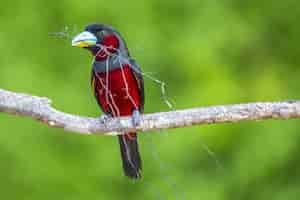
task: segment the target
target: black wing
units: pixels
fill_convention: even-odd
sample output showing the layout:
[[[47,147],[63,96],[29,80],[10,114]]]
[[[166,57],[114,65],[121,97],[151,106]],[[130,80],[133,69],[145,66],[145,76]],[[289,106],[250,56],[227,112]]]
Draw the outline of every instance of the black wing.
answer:
[[[132,71],[137,82],[139,90],[140,95],[141,107],[139,108],[142,113],[144,109],[144,100],[145,102],[144,95],[144,81],[142,72],[140,67],[135,60],[131,58],[129,61],[131,65]]]

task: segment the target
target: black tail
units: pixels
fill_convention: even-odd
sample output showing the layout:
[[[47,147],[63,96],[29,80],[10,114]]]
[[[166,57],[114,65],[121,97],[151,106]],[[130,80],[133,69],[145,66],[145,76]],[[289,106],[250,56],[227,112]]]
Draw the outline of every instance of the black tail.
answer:
[[[140,155],[138,150],[138,146],[136,133],[129,133],[129,134],[117,136],[119,137],[119,141],[123,165],[123,169],[126,176],[131,177],[129,178],[137,179],[141,178],[141,170],[142,168]]]

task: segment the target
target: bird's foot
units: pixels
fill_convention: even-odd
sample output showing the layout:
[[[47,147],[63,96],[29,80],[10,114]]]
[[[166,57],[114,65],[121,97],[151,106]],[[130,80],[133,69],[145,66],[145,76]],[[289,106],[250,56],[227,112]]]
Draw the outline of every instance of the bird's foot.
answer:
[[[134,109],[136,110],[133,110],[132,117],[132,122],[135,127],[139,126],[141,121],[141,114],[139,110],[138,109]]]
[[[105,124],[106,122],[112,118],[114,117],[110,114],[104,114],[100,116],[100,119],[101,123]]]

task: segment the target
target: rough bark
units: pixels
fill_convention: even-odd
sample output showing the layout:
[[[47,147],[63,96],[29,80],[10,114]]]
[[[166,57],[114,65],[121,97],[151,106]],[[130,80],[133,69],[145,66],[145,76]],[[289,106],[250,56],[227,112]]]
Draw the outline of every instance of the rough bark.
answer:
[[[0,89],[0,112],[3,112],[17,115],[30,117],[49,125],[51,127],[63,128],[68,131],[84,134],[91,134],[114,135],[120,134],[137,130],[141,132],[190,126],[194,125],[226,123],[243,121],[273,119],[285,119],[300,118],[300,101],[264,102],[259,102],[242,104],[214,106],[181,110],[177,110],[168,112],[161,112],[143,115],[140,125],[134,128],[130,117],[115,118],[109,119],[104,122],[97,118],[79,116],[62,112],[51,107],[51,100],[47,98],[34,96],[26,94],[18,93]]]

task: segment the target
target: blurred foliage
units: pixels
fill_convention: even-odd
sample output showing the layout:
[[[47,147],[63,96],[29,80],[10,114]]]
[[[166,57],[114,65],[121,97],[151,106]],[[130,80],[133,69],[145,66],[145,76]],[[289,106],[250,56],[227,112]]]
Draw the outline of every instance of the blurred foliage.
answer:
[[[25,1],[3,1],[0,10],[0,53],[0,88],[50,97],[57,108],[67,112],[91,116],[100,116],[100,111],[92,94],[89,83],[91,64],[92,59],[88,52],[70,46],[71,37],[83,29],[85,25],[94,22],[110,24],[119,30],[126,39],[131,53],[138,61],[145,72],[150,72],[156,77],[167,83],[169,97],[173,99],[176,109],[210,105],[257,101],[275,101],[287,99],[300,99],[299,69],[300,59],[300,27],[297,22],[300,17],[300,3],[293,0],[280,1],[198,0],[181,1],[177,0],[111,1],[76,0],[46,1],[31,0]],[[142,182],[133,182],[124,177],[122,173],[117,139],[112,137],[86,136],[67,134],[62,130],[49,128],[30,119],[0,114],[0,191],[3,199],[185,199],[233,200],[238,199],[275,199],[298,199],[300,195],[300,149],[299,120],[277,121],[247,122],[235,124],[200,126],[140,135],[140,146],[144,164]],[[168,110],[160,96],[160,87],[146,78],[146,112],[154,112]],[[68,37],[59,38],[48,33],[64,31],[68,27]],[[206,145],[215,153],[216,158],[208,152]]]

